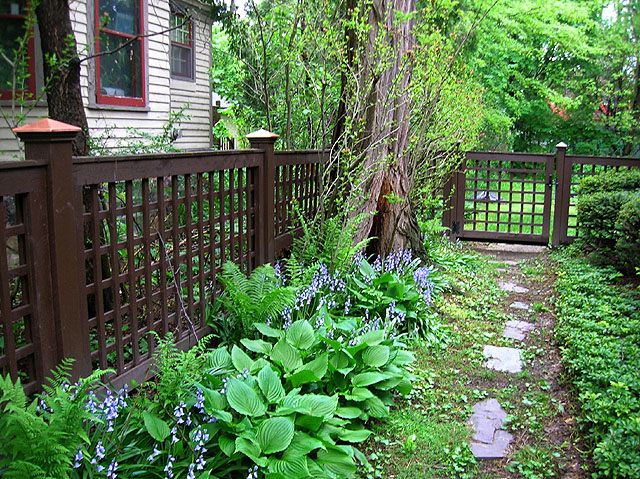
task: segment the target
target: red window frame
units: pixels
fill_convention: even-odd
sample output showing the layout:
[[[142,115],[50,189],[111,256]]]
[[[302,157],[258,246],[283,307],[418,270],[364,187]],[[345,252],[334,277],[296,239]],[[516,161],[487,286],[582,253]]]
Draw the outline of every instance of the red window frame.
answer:
[[[36,91],[35,50],[34,33],[34,31],[27,45],[27,49],[28,61],[27,59],[29,77],[27,80],[27,90],[15,90],[16,98],[22,97],[25,99],[34,99]],[[14,20],[19,19],[26,21],[26,14],[11,15],[13,14],[0,13],[0,22],[4,19]],[[0,100],[12,100],[12,90],[0,90]]]
[[[101,57],[97,56],[95,60],[96,90],[96,100],[98,104],[114,105],[119,106],[131,106],[142,107],[146,106],[146,64],[145,62],[146,54],[144,38],[139,38],[135,41],[139,42],[140,54],[140,74],[142,75],[141,82],[141,97],[113,96],[105,95],[101,94],[100,75],[100,61]],[[100,53],[100,33],[103,32],[132,40],[137,36],[106,28],[101,27],[100,22],[100,0],[94,0],[95,7],[94,11],[95,23],[95,41],[96,53]],[[138,30],[141,36],[144,32],[144,9],[143,0],[137,0],[139,9]]]
[[[170,35],[170,72],[173,77],[177,77],[183,79],[193,79],[195,76],[195,70],[193,50],[192,21],[187,22],[188,27],[189,43],[186,44],[172,40]],[[172,58],[171,48],[175,45],[180,47],[189,49],[189,73],[185,75],[179,72],[175,72],[172,67]],[[188,18],[183,14],[171,11],[171,17],[178,17],[184,21]]]

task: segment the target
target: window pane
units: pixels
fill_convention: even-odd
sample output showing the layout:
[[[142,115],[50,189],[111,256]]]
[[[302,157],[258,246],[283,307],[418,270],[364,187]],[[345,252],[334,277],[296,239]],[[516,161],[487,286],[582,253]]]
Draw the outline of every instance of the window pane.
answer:
[[[180,15],[173,15],[171,18],[171,27],[172,29],[170,34],[171,42],[175,42],[187,45],[191,45],[190,38],[190,26],[185,17]]]
[[[191,49],[171,44],[171,72],[175,75],[187,77],[191,77]]]
[[[14,61],[14,51],[19,45],[18,39],[24,35],[25,31],[24,24],[24,20],[20,18],[0,18],[0,50],[9,60]],[[9,62],[0,54],[0,90],[12,90],[12,83],[13,69]],[[27,90],[27,79],[24,77],[24,84],[16,85],[16,90]],[[17,78],[26,75],[26,72],[21,73],[17,71]]]
[[[140,16],[138,0],[99,0],[99,10],[100,18],[98,21],[100,27],[132,35],[137,35]]]
[[[105,55],[100,58],[100,94],[110,96],[120,96],[142,98],[142,65],[140,51],[140,39],[109,55]],[[130,39],[107,33],[103,31],[100,36],[100,50],[104,52],[115,49],[126,43]]]
[[[25,0],[0,0],[0,14],[17,15],[25,15]]]

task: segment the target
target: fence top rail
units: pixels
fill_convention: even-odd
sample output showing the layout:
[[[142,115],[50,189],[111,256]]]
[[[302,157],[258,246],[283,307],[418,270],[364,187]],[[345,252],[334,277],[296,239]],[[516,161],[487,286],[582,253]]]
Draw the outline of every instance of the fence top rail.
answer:
[[[544,161],[549,158],[553,158],[556,153],[532,153],[510,152],[489,152],[467,151],[466,156],[467,159],[485,160],[524,161]]]
[[[83,185],[95,184],[103,182],[124,181],[146,178],[153,178],[176,175],[198,174],[198,173],[256,167],[260,166],[263,160],[261,150],[249,150],[215,151],[128,156],[98,157],[80,157],[74,158],[74,175],[78,184]]]
[[[19,160],[14,161],[0,161],[0,171],[12,170],[21,169],[37,168],[41,168],[45,165],[39,162],[26,160],[27,161]]]
[[[566,155],[566,159],[573,163],[610,166],[625,166],[640,167],[640,158],[618,157],[601,157],[581,155]]]

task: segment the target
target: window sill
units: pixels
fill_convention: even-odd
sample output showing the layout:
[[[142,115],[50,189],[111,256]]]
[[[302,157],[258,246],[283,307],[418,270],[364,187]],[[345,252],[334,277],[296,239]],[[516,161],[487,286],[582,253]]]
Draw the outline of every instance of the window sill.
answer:
[[[152,109],[148,106],[139,106],[119,105],[103,104],[99,104],[94,102],[90,102],[87,106],[88,109],[95,110],[118,111],[129,111],[148,112]]]

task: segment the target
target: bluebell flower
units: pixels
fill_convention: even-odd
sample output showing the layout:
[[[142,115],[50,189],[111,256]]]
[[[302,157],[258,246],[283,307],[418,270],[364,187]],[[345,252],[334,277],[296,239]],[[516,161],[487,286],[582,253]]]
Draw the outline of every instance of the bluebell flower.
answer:
[[[118,463],[113,459],[108,468],[106,477],[108,478],[106,479],[115,479],[117,476],[116,472],[118,465]]]
[[[173,456],[169,455],[168,458],[167,463],[164,468],[163,470],[166,474],[166,478],[170,479],[174,477],[174,474],[172,470],[175,459]]]
[[[160,453],[160,451],[157,446],[157,442],[154,446],[152,453],[147,457],[148,462],[152,462]]]
[[[258,477],[258,467],[257,465],[248,470],[248,474],[246,479],[257,479]]]
[[[183,401],[180,401],[179,405],[174,408],[174,416],[177,420],[177,424],[181,424],[185,422],[183,418],[185,414],[185,413],[184,409],[186,405]]]
[[[79,445],[78,448],[77,452],[74,458],[74,461],[73,468],[78,468],[81,466],[81,462],[83,458],[82,447],[83,446]]]

